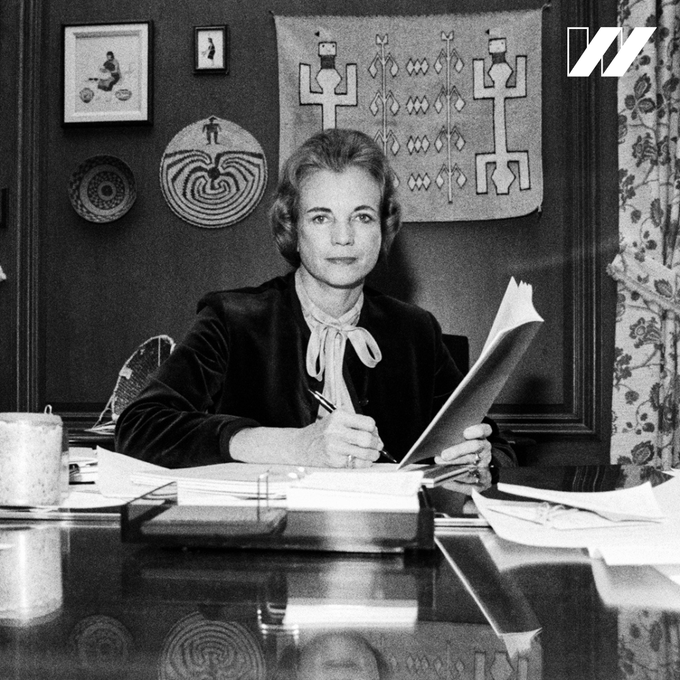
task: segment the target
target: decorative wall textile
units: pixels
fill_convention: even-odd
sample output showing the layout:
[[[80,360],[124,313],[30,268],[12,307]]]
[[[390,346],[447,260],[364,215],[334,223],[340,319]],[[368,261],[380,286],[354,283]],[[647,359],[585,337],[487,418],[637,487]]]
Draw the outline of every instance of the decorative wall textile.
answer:
[[[618,21],[626,30],[636,26],[658,26],[656,32],[634,64],[618,81],[619,170],[620,190],[619,221],[620,253],[609,267],[609,272],[618,282],[616,342],[613,388],[613,427],[611,453],[611,462],[651,464],[662,469],[680,464],[680,444],[678,428],[678,400],[680,396],[680,382],[678,378],[678,343],[680,332],[680,246],[678,239],[680,195],[678,142],[680,93],[678,89],[680,68],[680,7],[676,2],[651,0],[620,0]]]
[[[267,166],[264,153],[260,145],[252,135],[237,124],[211,115],[182,129],[169,143],[161,160],[160,181],[164,197],[171,209],[182,219],[198,227],[211,228],[226,227],[243,219],[255,208],[261,199],[267,183]]]
[[[364,130],[382,146],[396,172],[406,222],[484,220],[524,215],[541,207],[543,187],[541,151],[541,9],[529,11],[471,15],[399,17],[276,17],[279,66],[280,113],[280,162],[284,161],[313,132],[336,127]]]

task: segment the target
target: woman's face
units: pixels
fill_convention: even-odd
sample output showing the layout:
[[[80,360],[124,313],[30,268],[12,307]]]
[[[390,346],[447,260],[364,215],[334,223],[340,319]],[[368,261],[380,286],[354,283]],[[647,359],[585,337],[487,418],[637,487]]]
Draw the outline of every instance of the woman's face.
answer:
[[[314,639],[303,648],[300,659],[298,670],[298,675],[301,680],[378,680],[379,676],[378,665],[375,656],[366,642],[352,635],[339,634],[324,634]]]
[[[302,183],[300,195],[300,214],[298,226],[298,248],[302,268],[322,286],[336,288],[354,288],[362,285],[366,277],[375,266],[380,252],[381,242],[380,207],[381,197],[380,187],[367,171],[356,167],[350,167],[339,173],[320,169]]]

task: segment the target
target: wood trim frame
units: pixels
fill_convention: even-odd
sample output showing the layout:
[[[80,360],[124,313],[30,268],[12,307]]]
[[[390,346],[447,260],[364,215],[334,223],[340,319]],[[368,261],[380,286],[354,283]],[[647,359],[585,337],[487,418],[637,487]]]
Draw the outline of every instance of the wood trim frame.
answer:
[[[40,170],[42,163],[40,104],[42,98],[35,95],[40,91],[42,70],[40,60],[43,49],[44,32],[43,27],[43,3],[39,0],[24,0],[20,5],[18,97],[17,107],[18,123],[18,137],[16,167],[16,200],[14,224],[17,234],[17,260],[16,346],[14,395],[15,411],[42,411],[39,401],[39,298]]]
[[[579,438],[607,440],[611,426],[611,373],[613,365],[613,331],[616,299],[614,284],[606,273],[606,265],[616,254],[618,241],[610,235],[616,232],[618,221],[617,211],[618,201],[616,166],[611,163],[612,154],[616,155],[616,79],[603,79],[597,69],[589,78],[570,79],[568,91],[573,94],[568,100],[568,128],[565,132],[573,142],[571,185],[565,192],[571,224],[566,227],[571,241],[564,244],[564,261],[568,264],[564,284],[564,355],[562,359],[565,370],[564,403],[548,412],[538,407],[519,414],[502,404],[496,404],[491,414],[502,427],[519,434],[547,436],[551,438]],[[616,25],[615,3],[601,3],[596,0],[581,0],[577,2],[562,2],[562,52],[565,62],[564,76],[566,80],[566,26],[590,26],[592,36],[601,25]],[[555,2],[551,11],[556,11],[558,6]]]

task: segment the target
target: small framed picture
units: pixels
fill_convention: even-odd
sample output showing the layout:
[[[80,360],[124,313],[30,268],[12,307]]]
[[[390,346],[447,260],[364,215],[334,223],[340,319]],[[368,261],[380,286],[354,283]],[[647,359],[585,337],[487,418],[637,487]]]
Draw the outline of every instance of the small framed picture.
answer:
[[[194,73],[228,73],[228,25],[222,26],[210,26],[194,27]]]
[[[63,126],[146,124],[152,123],[152,21],[108,24],[63,25],[63,55],[62,68]]]

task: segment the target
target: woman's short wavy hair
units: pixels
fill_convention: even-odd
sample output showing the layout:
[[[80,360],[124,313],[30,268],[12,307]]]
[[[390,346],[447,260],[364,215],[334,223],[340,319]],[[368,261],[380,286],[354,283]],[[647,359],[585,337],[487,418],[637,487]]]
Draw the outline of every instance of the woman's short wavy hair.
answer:
[[[300,264],[298,249],[298,225],[301,188],[304,181],[314,173],[323,170],[339,173],[350,167],[360,168],[368,172],[377,182],[381,192],[380,221],[382,238],[380,258],[386,257],[401,226],[401,208],[397,197],[394,175],[387,159],[378,144],[367,135],[359,131],[347,129],[330,129],[316,134],[303,143],[288,159],[283,167],[270,214],[272,232],[277,246],[281,254],[296,269]]]

